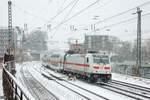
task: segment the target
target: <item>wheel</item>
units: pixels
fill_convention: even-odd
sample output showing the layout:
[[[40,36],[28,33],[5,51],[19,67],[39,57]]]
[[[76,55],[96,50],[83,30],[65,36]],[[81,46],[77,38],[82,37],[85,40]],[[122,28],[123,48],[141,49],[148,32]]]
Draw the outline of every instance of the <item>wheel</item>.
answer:
[[[91,77],[86,80],[90,83],[95,83],[97,81],[92,77]]]

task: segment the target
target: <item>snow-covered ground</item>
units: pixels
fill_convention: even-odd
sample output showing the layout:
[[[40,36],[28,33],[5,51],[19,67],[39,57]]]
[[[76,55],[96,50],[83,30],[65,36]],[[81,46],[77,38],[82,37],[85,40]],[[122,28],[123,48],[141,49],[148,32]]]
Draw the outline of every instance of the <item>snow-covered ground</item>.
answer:
[[[21,82],[19,83],[23,83],[22,84],[26,89],[26,85],[25,85],[21,76],[21,70],[20,72],[21,67],[27,63],[28,62],[24,63],[20,63],[22,64],[17,63],[16,66],[16,75],[15,73],[16,78]]]
[[[22,64],[16,64],[16,68],[17,72],[16,75],[17,79],[21,82],[26,89],[26,84],[24,84],[24,81],[21,74],[23,74],[20,71],[21,67],[27,67],[31,74],[42,84],[50,91],[56,95],[56,96],[60,98],[60,100],[84,100],[85,98],[67,89],[62,86],[57,84],[55,81],[45,78],[42,74],[48,75],[52,74],[65,80],[69,81],[69,82],[82,87],[83,88],[90,90],[90,91],[101,95],[111,99],[112,100],[132,100],[131,98],[115,93],[108,90],[106,90],[97,86],[92,85],[85,82],[80,81],[80,80],[71,81],[70,82],[66,76],[59,73],[54,72],[50,70],[45,70],[41,67],[41,63],[39,62],[26,62]],[[136,77],[125,75],[120,74],[112,73],[112,77],[115,81],[116,80],[124,82],[138,85],[150,88],[150,79],[147,79]],[[92,100],[102,100],[97,98],[99,97],[95,97],[95,99],[92,94],[87,93],[84,91],[78,88],[67,84],[67,83],[59,81],[64,85],[66,85],[72,88],[73,90],[78,92],[84,95],[90,96]],[[2,100],[1,97],[2,95],[3,97],[2,79],[2,69],[0,66],[0,100]]]
[[[60,85],[58,85],[55,81],[45,78],[42,74],[48,75],[53,74],[68,81],[68,80],[66,76],[49,70],[45,70],[41,67],[41,63],[39,62],[25,62],[27,63],[20,64],[16,64],[17,73],[16,75],[20,82],[26,87],[26,83],[25,85],[24,82],[21,76],[20,69],[22,66],[27,67],[31,74],[42,84],[50,91],[57,96],[61,100],[84,100],[84,98],[69,90],[65,88]],[[87,89],[95,93],[99,94],[108,98],[112,100],[133,100],[130,98],[117,93],[115,93],[111,91],[101,88],[97,86],[92,85],[85,82],[79,81],[81,80],[77,80],[75,81],[69,81],[70,82],[77,85],[82,87],[83,88]],[[149,87],[150,89],[150,80],[148,79],[141,78],[130,76],[124,75],[113,73],[112,76],[112,78],[116,80],[125,82],[133,84],[140,85],[145,87]],[[61,83],[65,85],[65,84],[73,89],[78,92],[80,92],[84,95],[90,96],[92,100],[102,100],[100,99],[96,98],[96,96],[94,99],[93,95],[89,94],[85,92],[84,92],[76,87],[70,85],[70,87],[67,83],[63,82]]]
[[[31,68],[29,68],[32,73],[33,71],[32,75],[34,75],[36,79],[42,83],[45,87],[59,98],[61,99],[59,100],[87,100],[82,97],[70,91],[69,91],[65,88],[58,84],[54,81],[52,80],[48,80],[48,79],[44,77],[39,73],[35,70]]]

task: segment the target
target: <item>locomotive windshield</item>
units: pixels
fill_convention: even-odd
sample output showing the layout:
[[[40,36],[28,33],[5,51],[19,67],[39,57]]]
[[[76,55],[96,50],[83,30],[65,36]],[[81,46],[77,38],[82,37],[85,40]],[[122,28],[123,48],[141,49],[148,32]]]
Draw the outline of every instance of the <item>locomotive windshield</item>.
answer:
[[[97,64],[102,64],[100,63],[105,64],[109,64],[109,56],[103,55],[93,55],[93,62]]]

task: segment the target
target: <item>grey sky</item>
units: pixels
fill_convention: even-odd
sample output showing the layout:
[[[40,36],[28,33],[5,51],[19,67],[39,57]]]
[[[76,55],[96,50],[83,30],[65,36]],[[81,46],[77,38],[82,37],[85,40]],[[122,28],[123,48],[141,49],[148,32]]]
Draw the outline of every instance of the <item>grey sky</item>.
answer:
[[[99,20],[102,20],[116,14],[134,7],[141,4],[150,1],[148,0],[99,0],[99,2],[94,5],[77,16],[73,18],[55,30],[49,32],[49,36],[54,38],[50,39],[53,40],[59,40],[61,43],[65,41],[66,42],[68,37],[69,38],[77,38],[83,40],[84,34],[91,34],[90,30],[86,31],[82,29],[86,28],[90,29],[90,25],[98,21]],[[24,23],[28,24],[29,31],[37,27],[40,27],[45,28],[46,25],[51,19],[54,16],[60,11],[67,5],[71,2],[74,1],[76,2],[78,0],[12,0],[13,4],[13,25],[15,26],[19,26],[23,27]],[[136,19],[134,20],[126,23],[111,27],[106,28],[95,34],[106,34],[113,35],[117,36],[122,39],[129,40],[129,38],[133,41],[136,36]],[[75,4],[72,4],[62,13],[49,23],[50,24],[52,25],[52,28],[59,24],[64,18],[68,18],[75,14],[97,0],[79,0],[76,5],[69,14],[71,7]],[[136,15],[132,15],[133,12],[136,12],[136,9],[135,9],[119,17],[114,18],[105,22],[101,23],[95,27],[101,29],[106,26],[108,26],[117,22],[125,20],[134,17],[136,17]],[[0,20],[0,26],[7,26],[7,0],[0,0],[0,13],[1,11]],[[150,15],[149,15],[142,18],[142,28],[145,33],[143,37],[143,38],[147,38],[149,35],[145,34],[150,32],[150,30],[148,26],[150,26]],[[150,4],[140,8],[143,10],[142,14],[149,13],[150,13]],[[70,25],[75,25],[75,27],[79,30],[75,31],[70,31],[69,29]],[[100,16],[95,20],[94,21],[92,17],[96,15]],[[105,30],[110,29],[110,32]]]

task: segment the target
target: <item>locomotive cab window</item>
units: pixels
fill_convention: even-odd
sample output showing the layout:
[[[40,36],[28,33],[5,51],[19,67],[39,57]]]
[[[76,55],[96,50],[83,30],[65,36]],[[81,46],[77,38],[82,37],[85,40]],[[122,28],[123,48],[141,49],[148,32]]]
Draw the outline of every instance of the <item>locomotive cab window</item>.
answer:
[[[105,64],[109,64],[109,57],[107,56],[93,56],[94,58],[93,59],[94,63],[98,64],[102,63]]]

